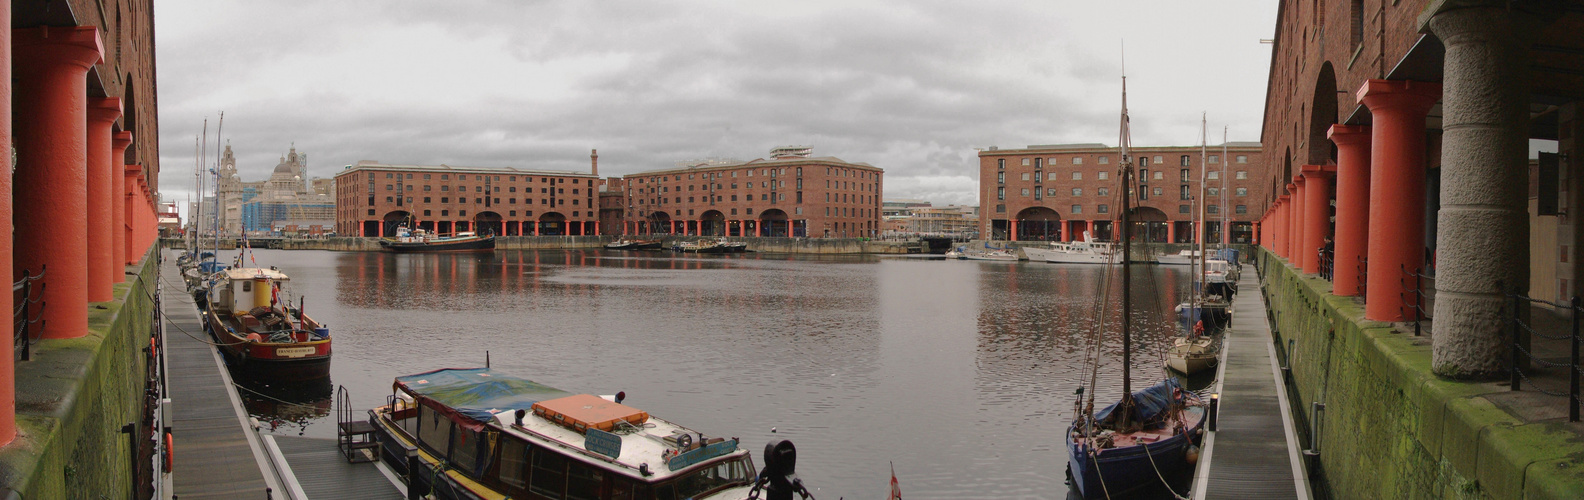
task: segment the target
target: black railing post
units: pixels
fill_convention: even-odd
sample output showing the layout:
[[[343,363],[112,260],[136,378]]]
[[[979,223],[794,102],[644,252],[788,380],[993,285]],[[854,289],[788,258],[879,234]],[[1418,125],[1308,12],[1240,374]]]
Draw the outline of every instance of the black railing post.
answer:
[[[1510,390],[1515,391],[1520,390],[1520,379],[1521,375],[1519,371],[1520,364],[1519,359],[1520,352],[1519,341],[1520,334],[1519,330],[1520,326],[1520,322],[1519,311],[1521,298],[1516,294],[1513,294],[1512,315],[1512,325],[1511,329],[1512,333],[1512,360],[1510,380]],[[1500,282],[1497,287],[1501,287]]]
[[[1579,354],[1580,340],[1579,336],[1580,324],[1579,310],[1581,301],[1579,296],[1574,295],[1570,300],[1570,309],[1572,318],[1570,365],[1570,395],[1569,422],[1580,422],[1580,373]]]
[[[1424,302],[1423,275],[1422,270],[1415,273],[1416,283],[1415,296],[1416,294],[1415,321],[1414,336],[1421,336],[1421,324],[1424,314],[1423,310]]]

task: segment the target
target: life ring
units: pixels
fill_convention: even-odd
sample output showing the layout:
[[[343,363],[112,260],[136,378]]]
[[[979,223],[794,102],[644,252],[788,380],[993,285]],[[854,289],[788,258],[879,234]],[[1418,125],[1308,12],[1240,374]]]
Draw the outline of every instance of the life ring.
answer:
[[[172,433],[166,432],[164,437],[165,441],[163,461],[163,470],[166,474],[172,472],[174,468],[174,439]]]

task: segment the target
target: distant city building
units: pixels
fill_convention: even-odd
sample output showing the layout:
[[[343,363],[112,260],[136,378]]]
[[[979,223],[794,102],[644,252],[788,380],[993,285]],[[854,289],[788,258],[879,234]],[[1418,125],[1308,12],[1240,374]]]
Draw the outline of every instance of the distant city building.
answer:
[[[980,231],[986,238],[1008,240],[1069,240],[1079,238],[1086,230],[1099,239],[1113,239],[1114,222],[1120,219],[1118,168],[1119,150],[1102,144],[1070,144],[1062,145],[1037,145],[1022,149],[989,148],[980,152]],[[1228,142],[1224,155],[1222,145],[1210,145],[1202,161],[1200,146],[1164,147],[1133,147],[1138,205],[1132,218],[1145,232],[1137,238],[1149,241],[1187,243],[1196,241],[1193,226],[1196,199],[1208,204],[1204,231],[1211,241],[1221,241],[1222,216],[1229,222],[1231,242],[1251,242],[1253,221],[1260,219],[1268,186],[1261,146],[1258,142]],[[1200,168],[1206,165],[1204,192],[1201,198]]]
[[[596,196],[597,174],[563,171],[471,167],[392,165],[365,160],[348,166],[334,177],[336,232],[341,235],[375,237],[393,235],[400,225],[448,234],[467,231],[501,235],[599,235]]]
[[[772,158],[730,163],[707,161],[671,169],[642,172],[624,177],[625,203],[620,231],[625,234],[646,234],[657,233],[724,236],[861,237],[876,236],[880,231],[883,170],[868,164],[850,162],[832,157],[812,157],[812,147],[795,146],[772,149]]]
[[[281,158],[268,179],[252,182],[243,181],[239,174],[231,145],[227,145],[221,155],[220,166],[215,180],[218,202],[214,195],[205,197],[198,207],[200,216],[194,219],[200,232],[213,233],[216,227],[216,213],[220,218],[218,228],[224,235],[237,235],[244,231],[260,233],[273,231],[275,221],[295,218],[333,218],[333,200],[329,195],[333,190],[334,182],[330,179],[307,179],[307,155],[296,151],[294,146]]]

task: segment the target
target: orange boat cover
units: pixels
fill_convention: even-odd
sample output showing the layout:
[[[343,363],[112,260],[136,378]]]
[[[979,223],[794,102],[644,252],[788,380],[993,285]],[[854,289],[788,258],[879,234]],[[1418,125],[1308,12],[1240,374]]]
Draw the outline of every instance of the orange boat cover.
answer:
[[[533,403],[532,407],[534,414],[582,433],[589,427],[605,431],[612,431],[620,420],[635,425],[640,425],[646,422],[650,416],[646,412],[589,394],[581,394]]]

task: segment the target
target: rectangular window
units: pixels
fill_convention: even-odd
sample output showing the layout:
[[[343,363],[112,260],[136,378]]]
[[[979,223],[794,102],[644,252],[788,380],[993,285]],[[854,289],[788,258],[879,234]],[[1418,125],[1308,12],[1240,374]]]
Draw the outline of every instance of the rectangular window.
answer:
[[[1003,204],[998,204],[996,207],[996,212],[999,213],[1005,213],[1006,211],[1006,206]]]
[[[1149,170],[1141,168],[1139,171],[1138,180],[1140,183],[1144,183],[1148,181],[1149,177]]]
[[[1108,205],[1104,204],[1099,204],[1097,208],[1096,212],[1102,214],[1108,213],[1109,209]]]
[[[1056,190],[1057,189],[1051,188],[1046,190],[1046,196],[1055,196]]]
[[[1082,194],[1082,188],[1072,188],[1071,192],[1073,196],[1081,196]]]
[[[1021,195],[1026,197],[1030,195],[1030,190],[1027,188],[1023,188],[1021,191]]]
[[[1080,214],[1082,213],[1082,209],[1081,205],[1072,205],[1071,208],[1071,214]]]
[[[1239,164],[1246,164],[1247,162],[1247,156],[1245,155],[1237,155],[1235,158],[1235,162]]]
[[[1004,200],[1005,198],[1005,188],[1003,187],[998,187],[997,190],[997,199],[1000,200]]]
[[[1207,205],[1206,208],[1208,214],[1219,214],[1219,205]]]
[[[1030,173],[1026,172],[1022,173],[1021,178],[1024,182],[1030,180]]]
[[[1145,167],[1150,166],[1151,162],[1150,158],[1146,157],[1138,157],[1139,163],[1138,161],[1140,167]],[[1155,163],[1159,163],[1159,157],[1156,157]]]
[[[1180,200],[1190,200],[1190,191],[1189,186],[1183,184],[1180,188]]]
[[[1237,171],[1235,175],[1235,179],[1242,180],[1246,180],[1247,178],[1247,172],[1245,171]]]
[[[1156,196],[1160,196],[1163,192],[1163,188],[1159,187],[1155,187],[1152,194]]]
[[[1155,171],[1153,175],[1153,179],[1156,180],[1162,180],[1163,178],[1163,171]]]
[[[1096,190],[1098,196],[1109,196],[1109,189],[1106,187],[1101,187]]]
[[[1247,214],[1247,205],[1236,205],[1235,210],[1236,214]]]
[[[1180,169],[1180,182],[1190,182],[1190,171],[1187,169]]]
[[[1212,170],[1206,173],[1209,180],[1219,180],[1219,171]]]
[[[1024,158],[1021,160],[1022,166],[1026,166],[1030,165],[1030,159],[1028,158]]]
[[[1082,180],[1082,173],[1077,171],[1073,171],[1075,172],[1072,172],[1072,180]]]
[[[1220,159],[1218,155],[1208,155],[1208,164],[1220,164]]]
[[[1083,158],[1081,157],[1075,157],[1071,158],[1071,164],[1074,165],[1082,165],[1083,163]]]
[[[1098,164],[1105,165],[1109,164],[1109,157],[1105,156],[1101,156],[1097,158]]]
[[[1188,205],[1179,205],[1179,213],[1184,214],[1186,214],[1191,213],[1190,206]]]
[[[1052,181],[1057,180],[1057,173],[1055,172],[1050,172],[1047,176],[1047,180],[1051,180]]]
[[[1219,196],[1219,188],[1212,187],[1207,189],[1208,195],[1209,196]]]
[[[1097,178],[1100,180],[1107,180],[1108,178],[1108,172],[1105,171],[1101,171],[1097,173]]]
[[[531,492],[555,499],[563,498],[563,494],[566,486],[566,475],[567,459],[555,452],[543,449],[534,449],[532,455]]]
[[[1241,187],[1235,189],[1235,195],[1238,196],[1247,196],[1247,188],[1241,188]]]
[[[997,175],[997,182],[1003,184],[1005,183],[1005,173],[1003,172],[998,172]]]

